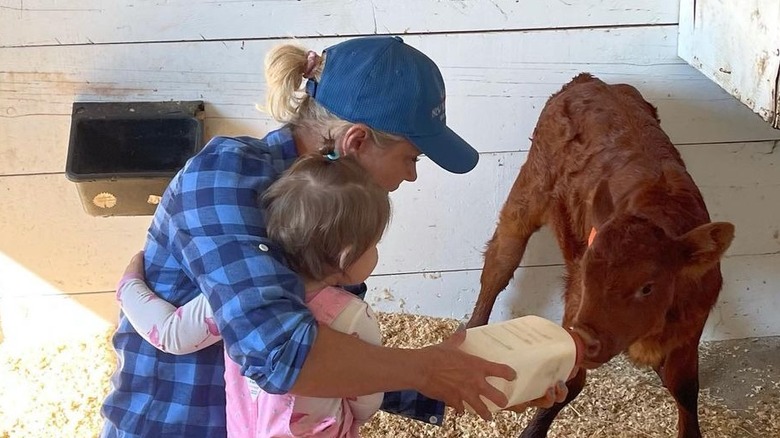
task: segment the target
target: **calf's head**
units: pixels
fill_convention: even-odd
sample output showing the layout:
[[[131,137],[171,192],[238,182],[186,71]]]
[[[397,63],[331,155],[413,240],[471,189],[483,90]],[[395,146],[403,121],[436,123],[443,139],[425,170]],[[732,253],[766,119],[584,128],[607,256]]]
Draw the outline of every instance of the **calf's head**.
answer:
[[[581,335],[585,344],[584,367],[595,367],[606,362],[641,338],[660,332],[665,327],[667,313],[675,300],[675,284],[684,281],[695,281],[715,266],[729,246],[734,236],[734,226],[729,223],[706,223],[680,236],[670,236],[649,218],[637,213],[616,211],[607,183],[603,181],[597,189],[592,206],[592,216],[597,235],[580,262],[581,299],[579,308],[573,320],[573,329]]]

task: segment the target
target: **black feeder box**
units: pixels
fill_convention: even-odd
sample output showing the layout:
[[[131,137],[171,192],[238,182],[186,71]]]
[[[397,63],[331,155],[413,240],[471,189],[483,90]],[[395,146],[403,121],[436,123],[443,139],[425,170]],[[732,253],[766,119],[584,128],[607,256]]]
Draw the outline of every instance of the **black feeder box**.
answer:
[[[152,215],[172,177],[182,168],[186,161],[203,147],[203,117],[204,105],[202,101],[171,101],[167,102],[75,102],[73,106],[66,169],[67,178],[76,183],[84,211],[93,216],[129,216]]]

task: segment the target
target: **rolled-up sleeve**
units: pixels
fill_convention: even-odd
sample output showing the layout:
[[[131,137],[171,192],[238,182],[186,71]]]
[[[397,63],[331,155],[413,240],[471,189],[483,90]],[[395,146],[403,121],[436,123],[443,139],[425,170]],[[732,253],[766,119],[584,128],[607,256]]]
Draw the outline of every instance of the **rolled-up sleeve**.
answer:
[[[303,286],[299,277],[286,266],[281,251],[267,239],[262,209],[259,208],[258,197],[278,176],[281,170],[278,157],[257,148],[250,148],[238,141],[226,138],[209,145],[213,149],[201,151],[178,177],[179,195],[169,204],[172,210],[169,232],[172,250],[186,274],[206,297],[213,311],[228,355],[241,366],[242,373],[256,381],[265,391],[272,393],[287,393],[295,382],[316,336],[316,322],[303,301]]]

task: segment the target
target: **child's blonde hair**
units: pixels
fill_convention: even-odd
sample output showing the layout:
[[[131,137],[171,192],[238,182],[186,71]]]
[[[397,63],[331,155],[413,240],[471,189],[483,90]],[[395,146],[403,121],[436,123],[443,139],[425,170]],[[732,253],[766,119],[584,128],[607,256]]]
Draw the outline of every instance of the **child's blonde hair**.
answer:
[[[269,187],[262,196],[262,202],[266,209],[266,224],[268,237],[279,244],[287,254],[290,267],[306,279],[321,280],[334,273],[343,272],[380,239],[390,220],[390,203],[388,193],[374,182],[368,174],[355,160],[348,156],[332,161],[320,154],[309,154],[298,159],[283,176]]]
[[[322,135],[324,139],[331,141],[345,132],[353,123],[339,118],[321,106],[312,98],[305,93],[302,86],[306,71],[308,50],[294,44],[285,44],[273,48],[265,57],[265,75],[267,87],[266,104],[262,109],[270,114],[276,121],[298,127],[305,127]],[[400,136],[375,130],[369,127],[374,141],[381,146],[405,140]],[[318,57],[318,64],[310,71],[310,76],[315,80],[319,80],[327,58],[327,52],[322,57]]]

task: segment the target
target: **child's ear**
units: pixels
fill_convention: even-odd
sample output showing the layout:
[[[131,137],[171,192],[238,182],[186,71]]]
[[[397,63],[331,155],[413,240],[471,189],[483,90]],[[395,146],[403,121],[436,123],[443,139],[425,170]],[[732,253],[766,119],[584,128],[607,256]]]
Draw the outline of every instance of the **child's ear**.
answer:
[[[342,250],[339,254],[339,264],[338,268],[343,272],[348,268],[347,263],[352,251],[352,247],[347,247]]]

